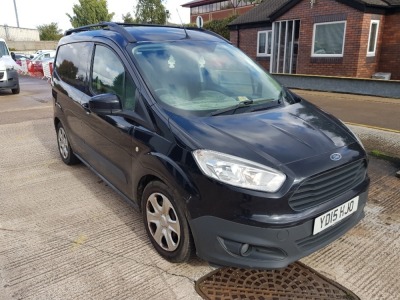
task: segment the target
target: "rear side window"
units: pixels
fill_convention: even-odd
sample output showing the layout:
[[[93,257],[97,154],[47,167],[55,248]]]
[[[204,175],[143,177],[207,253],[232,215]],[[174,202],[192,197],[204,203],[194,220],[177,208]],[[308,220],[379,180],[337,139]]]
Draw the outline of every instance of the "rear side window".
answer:
[[[133,110],[135,106],[135,100],[136,86],[132,79],[126,71],[123,64],[117,55],[110,48],[100,45],[96,45],[91,78],[92,78],[91,86],[93,93],[97,95],[100,94],[109,93],[116,94],[121,101],[123,109]]]
[[[87,94],[89,94],[88,86],[89,66],[93,44],[88,42],[80,43],[67,44],[60,47],[58,51],[56,62],[56,68],[55,70],[62,80],[67,83],[81,91]]]

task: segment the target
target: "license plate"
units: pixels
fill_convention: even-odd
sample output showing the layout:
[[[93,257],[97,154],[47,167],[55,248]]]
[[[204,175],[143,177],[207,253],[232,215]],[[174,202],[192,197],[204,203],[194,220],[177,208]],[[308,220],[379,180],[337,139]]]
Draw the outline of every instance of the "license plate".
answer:
[[[349,201],[335,208],[320,216],[316,218],[314,222],[313,235],[317,234],[326,229],[336,224],[350,215],[357,211],[359,198],[358,196]]]

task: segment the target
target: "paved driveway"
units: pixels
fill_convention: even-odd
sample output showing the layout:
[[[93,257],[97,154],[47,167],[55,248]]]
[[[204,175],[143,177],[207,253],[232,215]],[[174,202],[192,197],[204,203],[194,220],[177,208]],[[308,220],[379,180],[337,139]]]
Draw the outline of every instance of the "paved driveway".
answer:
[[[206,263],[195,258],[187,264],[170,264],[158,256],[147,239],[140,215],[83,165],[68,167],[61,162],[57,150],[55,133],[52,123],[51,93],[48,84],[37,79],[21,78],[21,95],[0,94],[0,299],[198,299],[193,282],[213,269]],[[370,200],[366,209],[366,218],[344,237],[302,261],[355,292],[363,299],[396,299],[400,293],[399,277],[400,241],[400,180],[394,177],[396,169],[388,162],[371,159],[372,186]]]

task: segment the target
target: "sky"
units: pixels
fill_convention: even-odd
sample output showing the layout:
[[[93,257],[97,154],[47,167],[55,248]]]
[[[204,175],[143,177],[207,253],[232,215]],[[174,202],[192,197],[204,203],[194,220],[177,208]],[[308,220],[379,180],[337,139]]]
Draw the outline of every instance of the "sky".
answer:
[[[74,4],[78,4],[79,0],[15,0],[17,9],[20,28],[35,28],[40,25],[47,24],[54,22],[58,23],[58,27],[64,31],[72,27],[66,13],[72,14],[72,8]],[[182,8],[181,5],[191,1],[188,0],[165,0],[164,4],[170,12],[171,16],[169,22],[181,24],[177,11],[177,8],[184,23],[189,23],[190,15],[190,10],[187,8]],[[136,0],[108,0],[108,10],[115,13],[113,21],[122,22],[122,14],[131,13],[134,17],[133,7],[136,7]],[[14,0],[0,0],[1,4],[0,15],[0,25],[5,25],[17,27],[17,24],[14,7]]]

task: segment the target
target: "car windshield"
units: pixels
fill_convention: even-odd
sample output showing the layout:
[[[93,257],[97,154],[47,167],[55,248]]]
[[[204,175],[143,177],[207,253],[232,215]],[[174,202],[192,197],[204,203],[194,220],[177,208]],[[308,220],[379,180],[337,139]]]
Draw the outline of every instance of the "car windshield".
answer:
[[[219,111],[233,113],[245,111],[239,108],[250,106],[255,106],[269,102],[274,102],[280,98],[282,87],[240,50],[227,43],[184,40],[185,41],[157,43],[142,43],[132,49],[133,56],[143,76],[156,99],[160,103],[166,108],[177,113],[186,113],[200,115],[217,115]]]
[[[0,57],[9,55],[9,53],[5,43],[1,41],[0,42]]]

